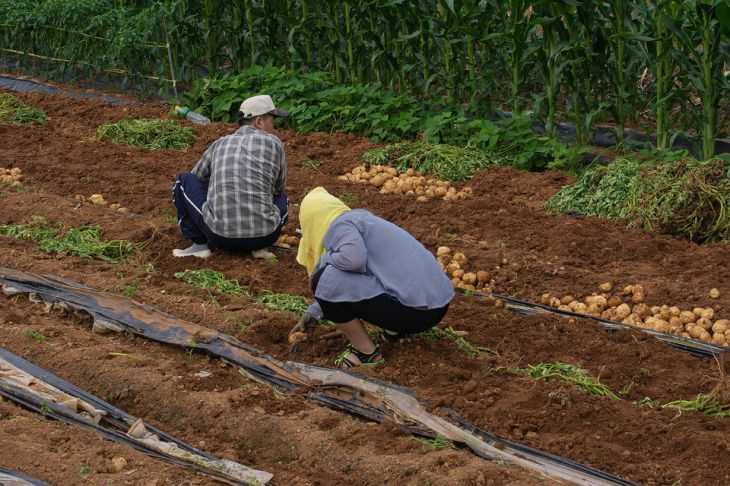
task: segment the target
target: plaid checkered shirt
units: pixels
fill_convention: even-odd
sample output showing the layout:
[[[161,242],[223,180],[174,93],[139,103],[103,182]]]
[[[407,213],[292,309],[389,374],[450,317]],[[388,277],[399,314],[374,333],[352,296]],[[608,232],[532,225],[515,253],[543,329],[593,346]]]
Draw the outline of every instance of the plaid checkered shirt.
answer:
[[[204,222],[215,233],[226,238],[250,238],[267,236],[273,232],[280,223],[281,218],[280,213],[273,200],[275,196],[285,191],[287,175],[287,162],[282,142],[276,136],[249,126],[243,126],[234,133],[221,138],[210,145],[191,172],[208,185],[207,199],[202,208]]]

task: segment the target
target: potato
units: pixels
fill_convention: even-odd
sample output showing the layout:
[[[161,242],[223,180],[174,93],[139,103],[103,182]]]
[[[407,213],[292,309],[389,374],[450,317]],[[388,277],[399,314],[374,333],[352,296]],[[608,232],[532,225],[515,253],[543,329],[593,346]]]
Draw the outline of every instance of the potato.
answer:
[[[650,309],[651,314],[656,315],[660,313],[661,309],[659,306],[651,306]]]
[[[462,277],[462,279],[465,283],[470,284],[472,285],[476,283],[477,279],[476,273],[470,272],[469,273],[465,273]]]
[[[115,210],[120,208],[122,206],[118,203],[114,203],[109,205],[109,208]]]
[[[396,176],[398,175],[398,170],[392,167],[386,167],[385,170],[389,175]]]
[[[561,298],[561,302],[566,305],[567,305],[574,301],[576,299],[571,295],[567,295]]]
[[[461,265],[462,265],[466,264],[468,260],[464,253],[458,252],[454,254],[453,260],[457,263]]]
[[[572,310],[569,306],[565,305],[562,305],[558,306],[558,309],[565,312],[572,312]]]
[[[453,261],[447,265],[446,269],[449,274],[451,274],[456,270],[461,268],[461,267],[458,262]]]
[[[680,318],[675,316],[671,316],[669,321],[670,327],[675,328],[683,328],[683,324]]]
[[[704,312],[704,308],[696,307],[695,307],[692,312],[699,318],[700,317],[702,317],[702,313]]]
[[[714,334],[712,338],[712,344],[714,344],[720,346],[726,346],[727,342],[726,338],[724,334]]]
[[[577,300],[573,300],[567,304],[574,312],[575,310],[575,309],[580,302],[581,304],[581,302]]]
[[[633,313],[637,314],[639,316],[643,319],[647,318],[651,313],[649,308],[645,303],[641,303],[634,306],[633,307]]]
[[[385,177],[381,175],[377,175],[371,179],[370,180],[370,184],[374,186],[379,187],[383,186],[386,181]]]
[[[668,332],[669,330],[669,323],[666,321],[662,319],[655,319],[653,323],[653,324],[652,328],[660,332]]]
[[[599,285],[599,289],[604,292],[610,292],[613,288],[613,284],[610,282],[606,282]]]
[[[549,305],[552,297],[550,293],[543,293],[540,299],[540,302],[544,305]]]
[[[679,308],[675,306],[673,306],[669,308],[670,314],[671,316],[675,316],[676,317],[680,316],[681,312]]]
[[[337,177],[337,180],[345,182],[347,182],[349,181],[349,177],[345,175],[342,175]]]
[[[416,194],[415,193],[413,190],[408,190],[406,193],[406,195],[412,196]]]
[[[699,339],[702,334],[707,332],[701,327],[699,326],[692,326],[692,327],[688,329],[688,333],[692,338]]]
[[[447,195],[447,189],[443,187],[436,187],[433,191],[435,196],[438,197],[443,197]]]
[[[690,323],[694,323],[697,319],[698,316],[693,312],[689,311],[681,311],[679,316],[681,321],[685,324]]]
[[[606,310],[605,310],[601,313],[601,317],[604,319],[613,320],[615,319],[615,309],[610,308]]]
[[[681,337],[685,338],[689,338],[691,337],[689,333],[685,332],[681,332],[683,333],[680,333]]]
[[[101,194],[92,194],[88,199],[92,204],[99,205],[105,205],[108,203],[107,202]]]
[[[445,255],[450,255],[451,251],[450,247],[445,246],[441,246],[437,248],[437,252],[436,253],[438,257],[447,256]]]
[[[592,303],[587,306],[587,310],[588,314],[592,315],[597,317],[600,316],[602,311],[603,311],[604,307],[599,305],[595,303]]]
[[[476,273],[477,277],[477,281],[480,283],[485,283],[489,281],[489,273],[485,271],[479,271]]]
[[[644,302],[644,301],[646,297],[646,292],[642,285],[634,285],[632,289],[632,301],[635,303],[639,303]]]
[[[608,308],[609,307],[617,307],[623,303],[622,299],[620,297],[616,296],[611,296],[607,301]]]
[[[625,286],[623,290],[623,294],[627,296],[632,294],[633,292],[633,285],[627,285],[629,286]]]
[[[295,236],[289,236],[286,238],[286,242],[291,245],[294,246],[298,246],[299,242],[299,239]]]
[[[709,292],[709,294],[710,298],[715,299],[719,298],[720,296],[720,291],[716,288],[712,288]]]
[[[703,330],[702,329],[701,335],[700,333],[699,339],[703,341],[709,342],[712,340],[712,336],[707,331]]]
[[[619,305],[615,310],[616,319],[619,320],[625,319],[627,317],[631,314],[631,309],[628,304],[623,304]]]
[[[463,269],[457,269],[450,273],[453,278],[463,279],[462,278],[465,273]]]
[[[602,309],[606,307],[607,303],[607,301],[605,297],[598,295],[596,296],[590,296],[585,298],[585,302],[589,305],[596,305],[596,306],[601,308]]]
[[[421,195],[422,196],[418,196],[416,199],[417,202],[428,202],[430,199],[428,197]]]
[[[427,188],[424,194],[427,198],[433,198],[436,196],[432,188]]]
[[[715,333],[723,333],[727,332],[730,327],[730,320],[722,319],[720,319],[715,322],[712,327],[712,331]]]
[[[554,297],[553,296],[550,300],[549,305],[552,307],[556,307],[556,308],[562,305],[560,300]]]
[[[588,312],[588,307],[585,303],[579,302],[578,302],[575,307],[574,312],[582,314],[584,314]]]
[[[662,308],[659,313],[660,318],[666,321],[667,321],[670,319],[671,315],[669,308]]]
[[[701,317],[710,320],[714,318],[714,309],[710,308],[706,308],[701,312]]]
[[[696,322],[696,327],[700,327],[706,331],[708,331],[712,328],[713,324],[711,320],[704,318],[699,318]]]

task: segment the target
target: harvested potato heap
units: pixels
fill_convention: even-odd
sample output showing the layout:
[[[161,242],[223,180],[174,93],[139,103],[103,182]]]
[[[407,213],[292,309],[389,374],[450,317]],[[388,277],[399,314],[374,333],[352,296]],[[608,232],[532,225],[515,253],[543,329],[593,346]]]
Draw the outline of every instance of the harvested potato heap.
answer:
[[[491,291],[493,283],[488,272],[484,271],[471,272],[467,271],[467,266],[468,260],[464,253],[458,252],[453,253],[449,247],[442,246],[437,249],[437,259],[441,267],[451,279],[453,286],[456,288],[473,291],[480,290],[487,292]]]
[[[78,194],[73,197],[78,201],[83,202],[88,201],[94,205],[107,206],[112,209],[121,213],[128,213],[129,209],[120,205],[121,204],[115,203],[109,204],[103,196],[102,194],[93,194],[87,198],[82,195]]]
[[[460,192],[449,182],[423,176],[420,172],[410,169],[403,173],[399,173],[394,167],[374,165],[368,169],[364,166],[357,166],[349,173],[338,177],[338,180],[356,183],[369,184],[379,188],[381,194],[402,194],[416,197],[419,202],[423,202],[433,199],[441,199],[448,201],[463,200],[472,195],[471,187],[464,187]]]
[[[580,300],[571,295],[566,295],[561,298],[546,293],[541,296],[541,303],[563,310],[590,315],[684,337],[697,339],[717,345],[726,346],[730,341],[730,320],[722,319],[712,320],[716,317],[713,307],[696,307],[691,310],[683,310],[676,306],[650,306],[645,303],[646,292],[643,286],[637,284],[624,287],[621,291],[615,290],[610,282],[599,285],[600,293],[595,293]],[[719,297],[719,291],[713,288],[708,294],[713,299]]]
[[[20,168],[14,167],[15,168],[8,169],[0,168],[0,185],[7,185],[13,187],[17,187],[21,185],[22,176],[22,172]]]
[[[276,245],[284,248],[288,248],[297,247],[299,242],[298,238],[295,236],[291,236],[283,234],[280,234],[275,244]]]

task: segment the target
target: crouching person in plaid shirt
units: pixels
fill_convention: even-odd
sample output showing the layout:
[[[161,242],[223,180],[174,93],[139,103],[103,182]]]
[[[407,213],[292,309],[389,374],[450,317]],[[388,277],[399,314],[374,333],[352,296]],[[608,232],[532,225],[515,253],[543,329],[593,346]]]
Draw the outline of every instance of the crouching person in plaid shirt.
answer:
[[[239,115],[240,128],[234,133],[219,139],[210,145],[191,172],[178,175],[172,190],[174,204],[177,210],[179,226],[184,237],[193,242],[189,248],[172,250],[175,257],[193,256],[205,259],[211,255],[211,248],[251,251],[256,258],[269,258],[275,256],[265,249],[276,241],[288,217],[286,192],[287,164],[283,144],[274,133],[274,117],[288,117],[288,112],[276,108],[268,94],[249,98],[242,103]]]

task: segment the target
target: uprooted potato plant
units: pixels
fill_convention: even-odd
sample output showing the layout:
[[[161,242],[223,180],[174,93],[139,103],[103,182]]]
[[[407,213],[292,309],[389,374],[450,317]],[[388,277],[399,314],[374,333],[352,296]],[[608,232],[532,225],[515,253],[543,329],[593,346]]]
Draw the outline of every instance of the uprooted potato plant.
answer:
[[[607,166],[597,166],[588,170],[573,184],[564,188],[549,201],[547,207],[553,210],[601,217],[626,219],[631,224],[650,230],[657,230],[670,234],[684,237],[699,243],[728,240],[730,236],[730,161],[718,158],[703,162],[687,158],[675,161],[652,161],[644,162],[630,157],[615,161]]]

